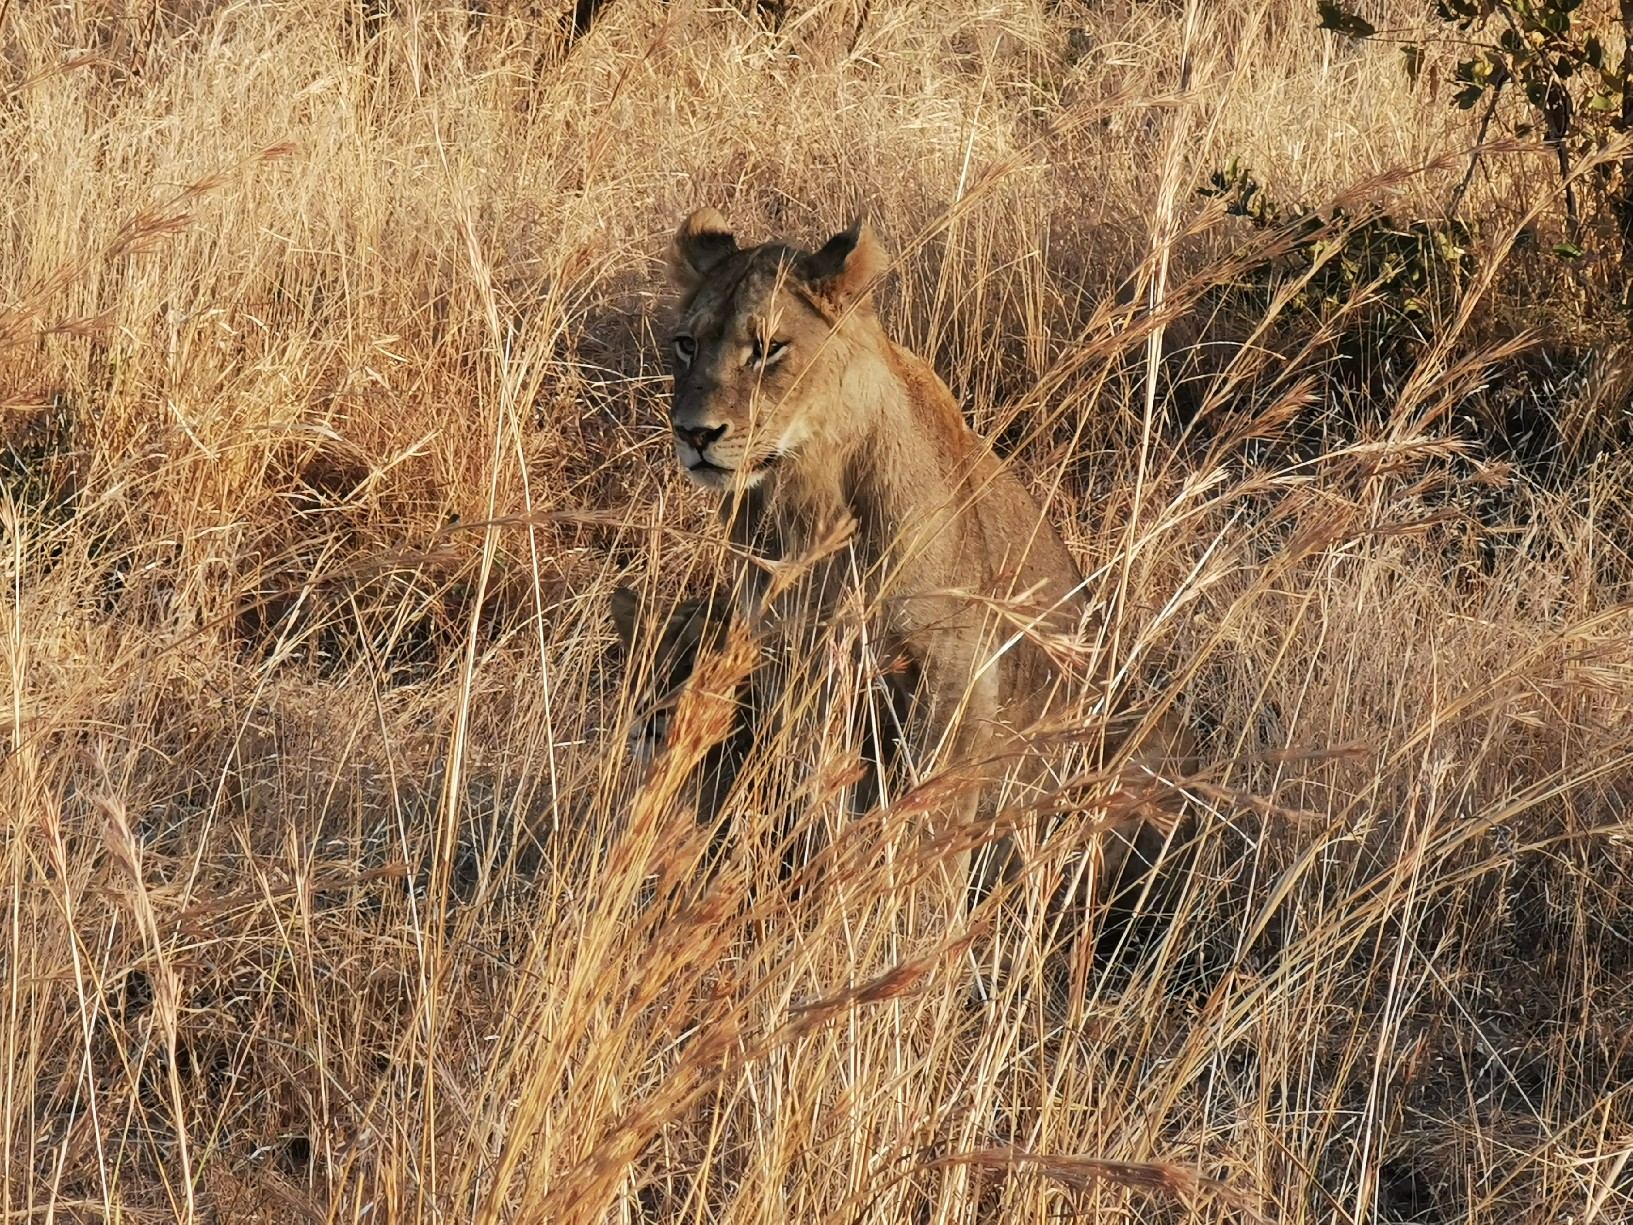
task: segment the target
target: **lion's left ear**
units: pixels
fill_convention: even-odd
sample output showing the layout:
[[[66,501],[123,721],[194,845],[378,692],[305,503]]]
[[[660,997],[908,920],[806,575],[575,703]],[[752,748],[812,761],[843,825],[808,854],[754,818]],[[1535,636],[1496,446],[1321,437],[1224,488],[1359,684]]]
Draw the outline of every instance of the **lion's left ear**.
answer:
[[[842,311],[865,303],[873,286],[888,268],[889,258],[866,219],[859,217],[845,230],[829,239],[820,250],[803,258],[799,270],[813,291]]]

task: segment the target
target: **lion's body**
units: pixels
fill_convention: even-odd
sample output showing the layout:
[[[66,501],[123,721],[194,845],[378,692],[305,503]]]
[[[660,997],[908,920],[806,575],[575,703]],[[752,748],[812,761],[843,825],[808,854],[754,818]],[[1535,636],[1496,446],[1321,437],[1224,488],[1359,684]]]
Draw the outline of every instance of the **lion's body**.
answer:
[[[1075,634],[1084,610],[1080,573],[1057,533],[1022,483],[965,424],[954,397],[926,362],[889,340],[866,302],[867,282],[884,262],[866,232],[851,234],[843,257],[803,256],[777,245],[730,252],[701,273],[681,308],[681,327],[693,354],[678,371],[673,417],[682,462],[706,486],[745,489],[734,532],[778,561],[801,558],[847,521],[855,525],[851,546],[785,604],[820,591],[815,612],[820,619],[839,584],[822,573],[837,566],[860,576],[880,651],[908,657],[917,672],[921,745],[965,762],[984,760],[1049,711],[1058,678],[1037,634]],[[755,344],[775,361],[754,367]],[[685,431],[696,441],[715,433],[711,445],[689,448]],[[706,220],[688,224],[718,243]]]
[[[740,250],[719,215],[708,209],[689,218],[676,236],[672,262],[681,289],[671,421],[679,461],[697,483],[727,492],[734,539],[776,563],[790,563],[818,552],[849,527],[848,545],[819,563],[767,608],[763,574],[743,585],[742,611],[764,629],[792,619],[808,630],[828,620],[841,593],[860,595],[880,658],[906,657],[915,701],[908,731],[920,763],[957,764],[975,783],[963,812],[1003,774],[1036,785],[1046,774],[1036,754],[1021,752],[1027,732],[1057,709],[1063,677],[1047,642],[1074,642],[1087,611],[1081,575],[1061,538],[1021,481],[965,423],[955,398],[928,364],[888,338],[871,309],[869,289],[886,262],[870,232],[856,225],[812,255],[774,244]],[[1192,741],[1178,719],[1166,718],[1144,756],[1170,777],[1188,764]]]

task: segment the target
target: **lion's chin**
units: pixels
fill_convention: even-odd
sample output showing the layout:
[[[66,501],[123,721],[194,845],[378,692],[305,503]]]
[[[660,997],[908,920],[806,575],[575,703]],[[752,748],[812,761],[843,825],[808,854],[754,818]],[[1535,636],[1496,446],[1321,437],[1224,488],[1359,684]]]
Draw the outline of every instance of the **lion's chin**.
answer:
[[[698,486],[717,491],[729,491],[740,483],[742,488],[753,488],[761,482],[780,457],[773,454],[747,470],[726,468],[702,460],[685,468],[688,477]]]
[[[702,487],[713,490],[725,490],[731,487],[733,474],[731,470],[721,468],[705,463],[700,463],[693,466],[688,466],[685,470],[688,477],[692,482]]]

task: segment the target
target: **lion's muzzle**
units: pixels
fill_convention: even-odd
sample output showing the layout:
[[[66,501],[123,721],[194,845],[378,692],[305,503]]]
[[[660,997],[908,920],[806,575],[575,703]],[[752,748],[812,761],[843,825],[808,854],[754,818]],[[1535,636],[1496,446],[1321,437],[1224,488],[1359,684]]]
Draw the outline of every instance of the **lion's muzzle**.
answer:
[[[672,414],[671,423],[678,463],[695,482],[710,488],[723,488],[744,457],[739,434],[729,423],[692,422],[680,413]]]
[[[687,426],[676,423],[672,427],[683,454],[689,449],[701,460],[708,462],[707,458],[710,447],[726,435],[729,427],[723,424],[718,426]]]
[[[711,456],[708,448],[727,428],[723,426],[712,430],[684,431],[677,427],[674,432],[677,460],[692,480],[707,487],[718,487],[731,475],[732,467]]]

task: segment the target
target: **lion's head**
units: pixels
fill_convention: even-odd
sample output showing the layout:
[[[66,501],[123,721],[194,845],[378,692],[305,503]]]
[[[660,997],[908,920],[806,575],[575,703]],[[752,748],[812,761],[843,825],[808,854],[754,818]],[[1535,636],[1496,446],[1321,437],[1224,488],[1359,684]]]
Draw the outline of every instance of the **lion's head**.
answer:
[[[695,482],[712,489],[753,486],[779,460],[796,455],[824,436],[842,443],[856,389],[845,387],[845,373],[860,346],[871,344],[879,333],[869,305],[869,289],[887,265],[885,254],[865,222],[858,221],[812,253],[774,242],[741,249],[723,217],[711,208],[690,215],[675,234],[670,265],[682,295],[671,345],[674,385],[670,417],[679,462]]]

